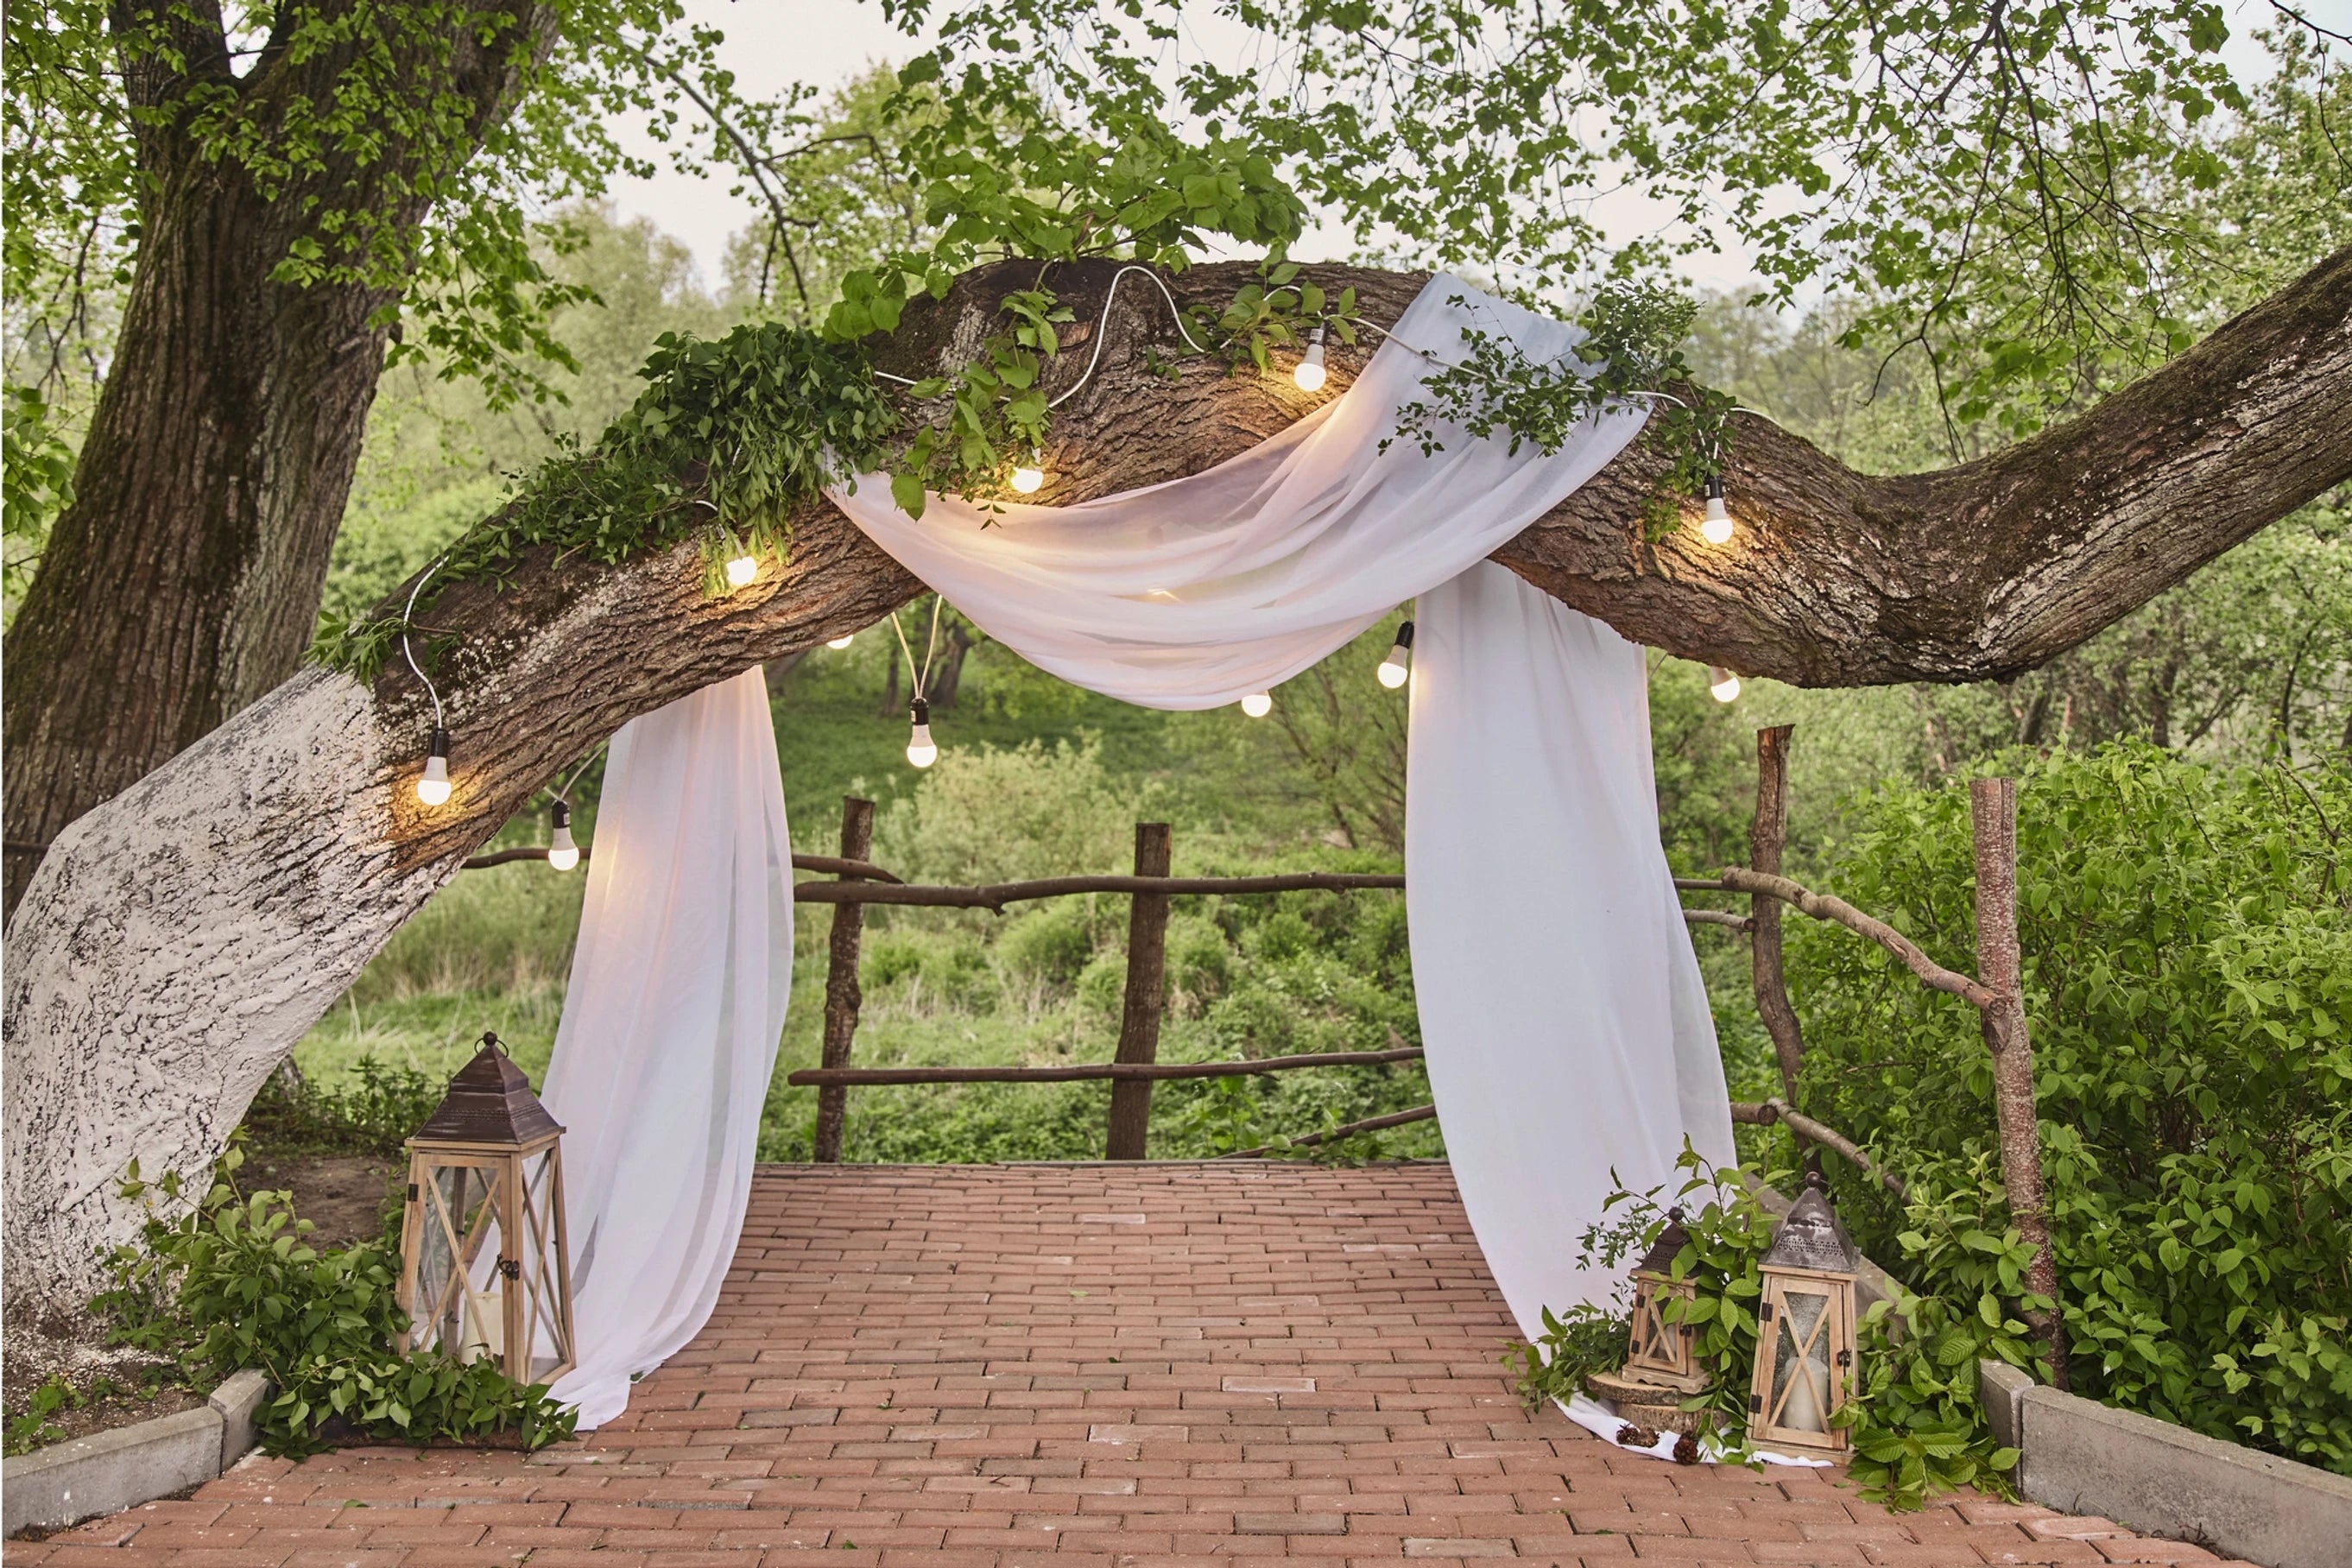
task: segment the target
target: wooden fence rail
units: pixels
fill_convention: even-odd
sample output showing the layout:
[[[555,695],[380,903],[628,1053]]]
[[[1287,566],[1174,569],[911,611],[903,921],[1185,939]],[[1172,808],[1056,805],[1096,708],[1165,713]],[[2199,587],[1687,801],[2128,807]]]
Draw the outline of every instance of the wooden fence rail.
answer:
[[[824,1068],[795,1070],[785,1080],[793,1087],[839,1085],[874,1086],[977,1082],[1059,1082],[1100,1080],[1136,1082],[1246,1076],[1309,1068],[1384,1064],[1423,1059],[1423,1047],[1412,1047],[1372,1051],[1311,1053],[1229,1061],[1181,1063],[1131,1062],[1078,1063],[1041,1067],[990,1066],[926,1066],[898,1068]]]

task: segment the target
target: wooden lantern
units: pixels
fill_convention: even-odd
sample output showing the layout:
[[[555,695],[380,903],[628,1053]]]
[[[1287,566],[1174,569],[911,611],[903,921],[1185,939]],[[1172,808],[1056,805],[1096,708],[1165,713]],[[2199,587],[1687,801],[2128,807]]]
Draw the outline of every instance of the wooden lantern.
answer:
[[[1696,1293],[1692,1280],[1674,1279],[1674,1262],[1689,1240],[1679,1208],[1671,1209],[1659,1237],[1633,1270],[1634,1294],[1628,1353],[1622,1374],[1629,1379],[1692,1394],[1706,1388],[1709,1380],[1696,1363],[1694,1330],[1685,1322],[1669,1321],[1664,1311],[1672,1301],[1694,1302]]]
[[[466,1363],[488,1356],[519,1384],[546,1384],[572,1368],[576,1363],[560,1142],[563,1129],[553,1121],[492,1033],[484,1035],[480,1052],[452,1079],[446,1099],[407,1143],[410,1160],[403,1231],[400,1304],[411,1321],[398,1342],[401,1350],[433,1348]]]
[[[1749,1440],[1758,1447],[1801,1450],[1827,1457],[1842,1456],[1848,1447],[1847,1433],[1828,1424],[1850,1394],[1853,1368],[1855,1250],[1832,1209],[1822,1178],[1815,1172],[1782,1221],[1772,1245],[1759,1261],[1761,1297],[1758,1309],[1759,1334],[1750,1401]]]

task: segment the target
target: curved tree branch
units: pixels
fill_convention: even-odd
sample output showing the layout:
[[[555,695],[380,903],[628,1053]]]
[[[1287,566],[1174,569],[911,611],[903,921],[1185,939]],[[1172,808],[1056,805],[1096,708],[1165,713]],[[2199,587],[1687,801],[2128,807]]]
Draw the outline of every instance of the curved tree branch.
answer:
[[[736,672],[866,626],[923,590],[828,503],[798,513],[790,559],[727,598],[707,598],[698,542],[613,567],[533,555],[499,587],[461,583],[442,593],[432,616],[458,640],[438,673],[454,735],[451,801],[427,812],[411,791],[428,730],[423,689],[399,667],[365,689],[344,674],[310,668],[59,835],[11,921],[5,984],[7,1285],[16,1300],[60,1299],[90,1284],[93,1248],[128,1237],[140,1217],[112,1189],[132,1152],[152,1171],[203,1169],[265,1078],[390,935],[559,770],[633,718]],[[1725,477],[1742,532],[1717,550],[1686,529],[1657,546],[1643,542],[1640,518],[1664,459],[1638,442],[1496,558],[1633,639],[1744,671],[1817,685],[1983,678],[2019,671],[2074,645],[2246,536],[2352,473],[2352,250],[2347,250],[2090,414],[1992,458],[1935,474],[1885,479],[1854,473],[1761,419],[1742,419]],[[1171,382],[1157,373],[1181,347],[1158,290],[1134,290],[1109,310],[1102,363],[1057,417],[1043,501],[1065,503],[1197,472],[1283,429],[1321,400],[1290,384],[1191,361]],[[1031,261],[976,270],[876,346],[880,369],[918,377],[974,353],[1004,293],[1039,282]],[[1332,291],[1352,284],[1370,320],[1394,321],[1423,278],[1329,267],[1310,274]],[[1116,263],[1050,267],[1042,279],[1086,319],[1098,315]],[[1180,305],[1221,308],[1251,268],[1202,267],[1169,279]],[[1048,367],[1048,395],[1067,391],[1082,370],[1069,355]],[[1333,347],[1331,392],[1346,386],[1361,357]]]

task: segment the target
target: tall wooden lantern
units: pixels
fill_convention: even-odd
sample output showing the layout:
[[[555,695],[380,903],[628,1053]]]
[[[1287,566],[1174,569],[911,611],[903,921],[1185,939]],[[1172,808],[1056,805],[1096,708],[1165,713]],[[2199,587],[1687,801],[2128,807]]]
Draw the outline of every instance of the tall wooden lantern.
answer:
[[[1783,1220],[1772,1244],[1759,1263],[1761,1279],[1758,1341],[1750,1402],[1749,1439],[1759,1447],[1801,1450],[1832,1458],[1847,1451],[1847,1434],[1828,1425],[1850,1394],[1853,1369],[1855,1250],[1832,1211],[1822,1178],[1815,1172]]]
[[[1628,1353],[1622,1375],[1636,1381],[1691,1394],[1705,1390],[1709,1381],[1696,1364],[1694,1330],[1685,1322],[1668,1321],[1665,1312],[1670,1302],[1696,1300],[1695,1284],[1688,1279],[1676,1280],[1673,1276],[1673,1263],[1688,1241],[1680,1208],[1674,1208],[1654,1244],[1636,1266],[1633,1277],[1634,1294]]]
[[[562,1132],[493,1034],[485,1034],[479,1052],[452,1080],[446,1099],[407,1143],[410,1162],[403,1233],[400,1303],[411,1321],[399,1349],[434,1348],[463,1363],[492,1358],[510,1378],[526,1384],[548,1383],[575,1365],[572,1310],[560,1144]]]

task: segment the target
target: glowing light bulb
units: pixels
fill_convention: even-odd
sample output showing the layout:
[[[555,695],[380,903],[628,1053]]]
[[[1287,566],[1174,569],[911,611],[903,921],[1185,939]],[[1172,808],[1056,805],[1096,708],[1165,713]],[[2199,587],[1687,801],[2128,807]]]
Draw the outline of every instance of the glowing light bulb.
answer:
[[[1244,714],[1253,718],[1262,718],[1270,713],[1273,704],[1270,693],[1258,692],[1246,695],[1241,700],[1240,706]]]
[[[437,806],[447,803],[452,794],[447,764],[449,736],[446,729],[437,726],[432,731],[424,770],[415,786],[418,800],[427,806]]]
[[[845,649],[852,644],[855,633],[828,640],[825,645],[829,648],[836,650]]]
[[[1377,679],[1384,688],[1394,689],[1405,685],[1410,677],[1411,652],[1414,633],[1414,622],[1406,619],[1401,626],[1394,644],[1386,658],[1377,668]]]
[[[1033,494],[1039,490],[1045,481],[1042,452],[1033,451],[1029,463],[1016,465],[1012,471],[1010,482],[1015,491],[1022,494]]]
[[[1707,482],[1705,513],[1701,526],[1702,536],[1708,543],[1717,545],[1727,543],[1733,536],[1735,525],[1726,508],[1722,481],[1719,475],[1711,475]]]
[[[755,557],[747,554],[729,560],[725,566],[725,574],[730,587],[740,588],[751,583],[757,574],[758,563]]]
[[[1741,691],[1741,681],[1737,674],[1722,667],[1709,666],[1708,670],[1710,694],[1719,702],[1727,703],[1737,700]]]
[[[1318,323],[1312,331],[1308,343],[1293,373],[1294,384],[1302,391],[1310,393],[1320,391],[1327,380],[1324,341],[1326,329]]]
[[[918,698],[913,700],[911,707],[912,729],[906,752],[908,762],[917,769],[928,768],[937,761],[939,750],[929,732],[928,700]]]
[[[546,862],[551,870],[562,872],[574,868],[580,861],[580,852],[570,828],[570,808],[567,803],[560,799],[554,803],[551,810],[552,832]]]

